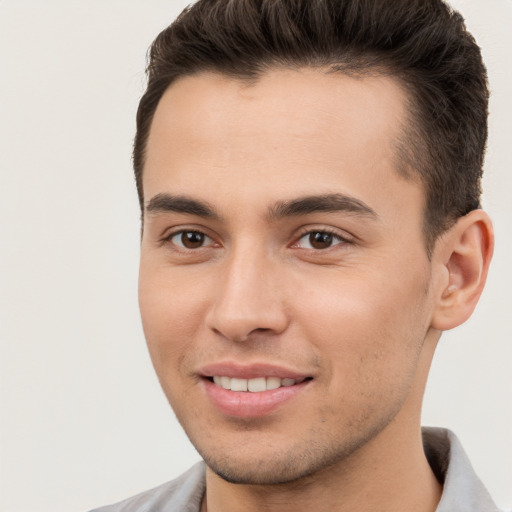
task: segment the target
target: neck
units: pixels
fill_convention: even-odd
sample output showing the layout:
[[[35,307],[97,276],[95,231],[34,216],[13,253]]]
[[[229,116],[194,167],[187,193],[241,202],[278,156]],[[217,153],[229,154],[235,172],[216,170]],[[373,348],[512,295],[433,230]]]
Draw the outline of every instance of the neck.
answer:
[[[397,447],[392,435],[382,434],[389,441],[387,453],[380,452],[377,459],[369,446],[365,455],[360,454],[351,461],[344,461],[343,467],[330,467],[314,475],[293,483],[268,486],[252,486],[231,484],[223,480],[211,471],[207,470],[207,493],[205,510],[209,512],[262,511],[297,512],[314,510],[318,512],[358,512],[378,510],[382,512],[408,512],[412,509],[416,512],[434,512],[441,496],[441,487],[430,469],[422,448],[420,431],[418,431],[414,444],[404,439]]]
[[[441,497],[442,488],[430,468],[423,449],[420,424],[421,401],[436,340],[434,336],[424,348],[417,376],[408,398],[400,411],[390,424],[364,446],[342,461],[315,474],[292,483],[264,486],[232,484],[225,481],[208,468],[206,478],[206,494],[202,512],[236,512],[240,510],[254,512],[264,510],[268,512],[298,512],[314,510],[318,512],[364,512],[378,510],[382,512],[434,512]]]

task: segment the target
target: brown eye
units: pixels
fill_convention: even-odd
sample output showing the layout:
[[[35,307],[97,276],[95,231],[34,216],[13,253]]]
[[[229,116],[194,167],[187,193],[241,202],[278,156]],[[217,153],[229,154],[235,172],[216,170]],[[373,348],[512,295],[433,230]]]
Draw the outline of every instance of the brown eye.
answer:
[[[297,244],[298,247],[306,249],[323,250],[328,249],[334,246],[343,244],[348,241],[338,235],[327,231],[310,231],[312,232],[305,233],[299,240]]]
[[[194,249],[202,246],[204,242],[204,234],[197,232],[183,232],[181,235],[181,241],[184,247],[191,249]]]
[[[182,231],[174,234],[170,239],[172,243],[180,247],[187,249],[197,249],[205,246],[205,243],[212,241],[207,235],[198,231]]]
[[[309,234],[309,242],[311,246],[315,249],[326,249],[332,246],[333,240],[333,236],[331,233],[321,232],[314,232]]]

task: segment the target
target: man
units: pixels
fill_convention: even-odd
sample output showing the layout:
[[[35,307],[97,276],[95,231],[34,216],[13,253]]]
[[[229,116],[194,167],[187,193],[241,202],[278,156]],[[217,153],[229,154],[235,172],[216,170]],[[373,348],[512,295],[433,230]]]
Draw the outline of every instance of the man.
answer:
[[[212,0],[197,2],[157,37],[151,49],[147,90],[139,106],[133,159],[143,219],[139,297],[144,330],[154,366],[172,409],[204,461],[173,482],[101,510],[108,511],[404,511],[489,511],[498,510],[474,473],[455,435],[440,429],[420,429],[421,402],[432,357],[442,331],[452,329],[469,318],[483,289],[493,248],[493,230],[488,216],[479,208],[480,182],[485,145],[488,93],[485,70],[477,45],[465,29],[463,19],[440,0],[262,0]]]

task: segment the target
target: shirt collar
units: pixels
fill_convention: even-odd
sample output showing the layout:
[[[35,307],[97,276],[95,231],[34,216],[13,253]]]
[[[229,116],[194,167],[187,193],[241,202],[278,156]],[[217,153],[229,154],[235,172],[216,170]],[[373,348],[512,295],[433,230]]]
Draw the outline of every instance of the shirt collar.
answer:
[[[436,512],[500,512],[475,472],[457,437],[450,430],[425,426],[422,430],[425,453],[433,471],[438,479],[443,485],[443,493]]]

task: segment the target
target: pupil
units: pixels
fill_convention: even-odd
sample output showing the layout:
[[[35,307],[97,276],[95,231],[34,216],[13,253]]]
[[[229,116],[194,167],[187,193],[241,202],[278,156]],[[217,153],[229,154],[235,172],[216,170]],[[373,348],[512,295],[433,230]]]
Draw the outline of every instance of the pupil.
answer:
[[[323,232],[317,232],[310,234],[310,242],[311,246],[317,249],[324,249],[328,248],[332,245],[332,241],[333,237],[332,234]]]
[[[183,245],[187,248],[196,248],[201,247],[204,241],[204,234],[197,232],[184,232],[181,237]]]

